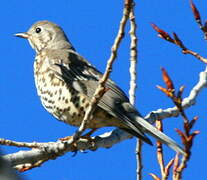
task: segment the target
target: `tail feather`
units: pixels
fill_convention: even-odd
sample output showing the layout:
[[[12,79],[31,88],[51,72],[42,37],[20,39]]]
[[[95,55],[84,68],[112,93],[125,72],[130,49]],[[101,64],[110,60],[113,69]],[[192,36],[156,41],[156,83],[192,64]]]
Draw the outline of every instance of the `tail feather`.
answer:
[[[156,128],[141,117],[137,115],[135,119],[139,130],[141,125],[142,128],[143,126],[143,131],[144,131],[149,134],[156,138],[158,140],[165,144],[177,152],[182,154],[184,155],[186,154],[182,147],[179,146],[176,142],[166,135],[160,131]]]
[[[127,132],[132,135],[137,137],[144,141],[146,143],[150,145],[154,145],[153,144],[149,138],[141,131],[137,129],[136,130],[136,131],[132,129],[124,128],[120,128],[123,130]]]

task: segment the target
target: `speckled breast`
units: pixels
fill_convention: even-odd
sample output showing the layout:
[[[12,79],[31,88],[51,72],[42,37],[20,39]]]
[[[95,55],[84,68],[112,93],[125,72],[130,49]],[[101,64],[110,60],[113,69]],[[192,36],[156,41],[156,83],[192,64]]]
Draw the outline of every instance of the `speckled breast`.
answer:
[[[34,70],[35,82],[38,94],[40,97],[42,103],[46,110],[49,112],[59,120],[74,126],[78,126],[80,125],[84,115],[84,107],[87,107],[89,104],[84,96],[81,96],[76,90],[71,87],[61,79],[57,78],[54,72],[50,68],[49,64],[47,64],[46,60],[45,62],[39,61],[40,57],[36,56],[36,60],[34,63]]]

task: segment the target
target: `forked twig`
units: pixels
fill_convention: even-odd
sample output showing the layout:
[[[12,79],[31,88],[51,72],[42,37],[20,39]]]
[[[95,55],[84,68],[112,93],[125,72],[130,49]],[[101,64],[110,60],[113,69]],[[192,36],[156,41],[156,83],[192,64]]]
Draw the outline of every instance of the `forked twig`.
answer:
[[[185,54],[189,54],[195,57],[202,62],[206,64],[207,64],[207,59],[203,57],[197,53],[187,48],[184,44],[180,39],[176,33],[173,33],[173,37],[171,37],[168,33],[161,29],[156,25],[155,24],[151,24],[153,28],[157,33],[158,31],[158,36],[163,39],[178,46],[179,47],[180,47],[184,55]]]
[[[200,131],[195,131],[191,133],[191,128],[192,130],[193,126],[198,118],[194,117],[190,122],[186,115],[182,105],[182,95],[184,90],[184,86],[180,87],[177,93],[176,94],[173,82],[167,72],[163,67],[162,69],[162,76],[164,81],[166,85],[166,88],[160,87],[162,86],[157,86],[160,90],[166,94],[173,102],[176,106],[180,113],[183,119],[183,127],[184,131],[182,131],[178,129],[176,129],[176,131],[179,135],[181,138],[183,146],[184,145],[186,154],[182,158],[181,163],[179,163],[179,156],[177,155],[174,159],[173,178],[175,180],[180,180],[182,176],[183,170],[187,167],[187,163],[191,156],[191,150],[194,138],[199,132]],[[166,178],[164,170],[164,164],[162,159],[163,157],[162,152],[158,153],[159,156],[158,161],[160,165],[161,169],[162,177],[163,179],[167,179]]]

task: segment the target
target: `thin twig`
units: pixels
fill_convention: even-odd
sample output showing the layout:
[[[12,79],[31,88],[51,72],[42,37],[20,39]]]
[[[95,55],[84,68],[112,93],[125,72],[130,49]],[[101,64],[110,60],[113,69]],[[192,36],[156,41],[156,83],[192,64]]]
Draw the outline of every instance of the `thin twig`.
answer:
[[[187,166],[187,164],[191,157],[191,151],[193,143],[193,141],[196,135],[199,134],[199,131],[190,132],[198,118],[199,117],[194,117],[190,122],[187,116],[181,106],[180,112],[181,111],[182,111],[181,115],[183,119],[183,126],[184,132],[183,132],[180,130],[176,130],[181,137],[182,143],[184,144],[185,148],[186,155],[182,157],[181,163],[179,165],[179,161],[176,165],[173,165],[177,167],[175,168],[174,169],[173,176],[173,180],[178,180],[182,179],[182,175],[184,170]]]
[[[173,32],[173,37],[172,37],[166,32],[162,29],[160,29],[157,25],[153,24],[151,24],[153,28],[158,34],[159,37],[169,42],[174,44],[180,48],[181,48],[181,49],[184,55],[185,54],[189,54],[195,57],[202,62],[206,64],[207,64],[207,59],[198,54],[198,53],[191,50],[186,47],[182,41],[175,32],[174,34]],[[207,33],[207,28],[206,31]]]
[[[137,67],[137,38],[136,31],[137,27],[135,17],[134,10],[135,4],[136,3],[132,2],[133,3],[133,7],[132,7],[129,15],[130,21],[130,36],[131,40],[130,47],[130,70],[129,68],[130,74],[130,83],[129,96],[130,102],[133,106],[135,103],[135,96],[137,84],[136,83],[137,75],[136,71]]]
[[[174,158],[172,158],[165,167],[166,180],[168,178],[170,169],[172,166],[174,162]]]
[[[38,148],[39,147],[41,143],[33,142],[34,143],[23,142],[19,142],[5,139],[1,138],[0,139],[0,144],[3,145],[12,146],[21,147],[34,148]]]
[[[176,180],[176,176],[177,172],[176,172],[179,165],[179,156],[177,153],[174,159],[173,173],[173,175],[172,179],[175,180]]]
[[[164,156],[162,143],[158,141],[157,142],[157,157],[158,163],[160,167],[161,175],[162,179],[161,177],[162,180],[167,180],[169,175],[170,168],[172,167],[174,160],[175,159],[171,159],[168,163],[169,164],[165,165],[164,160]],[[162,133],[163,131],[163,122],[160,120],[156,120],[156,126]]]
[[[167,178],[165,172],[164,158],[163,155],[163,147],[161,142],[159,141],[157,141],[157,158],[160,168],[162,179],[162,180],[166,180]],[[156,120],[156,126],[162,133],[163,129],[163,126],[162,121],[158,120]]]
[[[187,49],[183,50],[184,55],[185,54],[189,54],[195,57],[202,62],[205,62],[203,63],[207,64],[207,59],[203,57],[197,53],[189,49]]]
[[[137,140],[136,149],[136,154],[137,168],[137,180],[141,180],[142,178],[142,171],[143,167],[142,158],[142,149],[143,141],[139,139]]]
[[[173,179],[174,180],[180,180],[182,176],[183,171],[186,167],[187,166],[187,162],[189,159],[189,157],[187,156],[183,156],[183,157],[180,164],[176,169],[174,172]]]

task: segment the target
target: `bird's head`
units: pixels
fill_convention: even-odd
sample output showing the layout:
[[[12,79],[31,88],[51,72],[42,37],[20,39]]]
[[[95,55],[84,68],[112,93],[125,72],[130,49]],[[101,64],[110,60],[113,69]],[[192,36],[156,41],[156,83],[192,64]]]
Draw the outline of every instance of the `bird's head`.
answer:
[[[15,34],[15,36],[27,39],[32,47],[37,52],[39,52],[44,49],[56,49],[73,48],[69,41],[68,40],[62,28],[55,24],[51,22],[44,20],[46,21],[40,21],[32,25],[30,29],[26,32],[22,33],[19,33]]]

